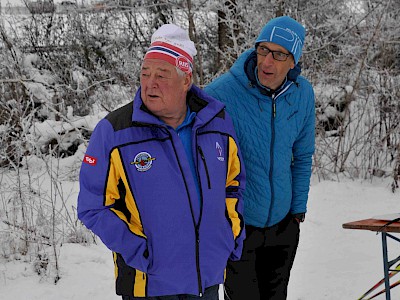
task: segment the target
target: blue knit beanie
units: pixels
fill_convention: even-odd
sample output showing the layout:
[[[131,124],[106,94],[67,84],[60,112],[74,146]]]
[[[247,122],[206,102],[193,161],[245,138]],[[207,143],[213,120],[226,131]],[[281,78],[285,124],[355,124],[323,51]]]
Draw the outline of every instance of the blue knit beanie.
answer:
[[[286,16],[281,16],[271,20],[265,25],[257,39],[255,43],[256,45],[262,42],[269,42],[277,44],[283,47],[293,55],[296,65],[300,58],[302,53],[302,49],[305,37],[305,28],[299,23],[290,17]]]

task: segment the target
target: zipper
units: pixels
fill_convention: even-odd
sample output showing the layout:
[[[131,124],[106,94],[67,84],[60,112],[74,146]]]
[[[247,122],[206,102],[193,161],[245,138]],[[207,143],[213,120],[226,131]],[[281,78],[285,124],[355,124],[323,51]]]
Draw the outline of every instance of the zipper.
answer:
[[[198,276],[198,278],[199,297],[203,297],[202,288],[201,278],[200,265],[200,259],[199,252],[200,243],[199,228],[201,223],[203,207],[203,194],[201,184],[201,180],[200,175],[199,168],[197,168],[197,174],[199,182],[200,192],[200,214],[198,222],[195,229],[196,241],[196,264]],[[195,142],[196,144],[202,160],[205,167],[208,184],[208,188],[210,189],[210,185],[211,185],[209,177],[207,165],[206,163],[204,154],[200,146],[197,145],[197,129],[196,131],[196,138]],[[198,157],[197,154],[196,157]]]
[[[211,183],[208,169],[205,157],[203,152],[200,146],[196,147],[198,148],[200,155],[204,165],[207,179],[208,189],[211,189]]]
[[[272,96],[272,104],[271,125],[271,134],[270,155],[270,161],[269,180],[271,192],[271,201],[267,222],[268,223],[271,217],[271,213],[274,201],[274,192],[273,179],[274,159],[273,161],[274,153],[275,132],[275,127],[276,107],[276,98],[274,93]]]
[[[199,298],[200,297],[202,297],[202,287],[200,269],[200,265],[199,248],[200,244],[199,229],[199,225],[197,225],[195,230],[196,238],[196,265],[198,276]]]
[[[267,223],[268,223],[271,217],[272,208],[275,198],[273,182],[273,180],[272,175],[273,177],[274,161],[273,159],[274,155],[275,133],[275,129],[276,107],[276,99],[283,94],[290,88],[293,83],[294,82],[290,82],[284,89],[280,91],[277,95],[274,93],[271,95],[272,101],[271,127],[271,134],[270,155],[270,165],[269,176],[269,180],[271,191],[271,203],[268,216]]]

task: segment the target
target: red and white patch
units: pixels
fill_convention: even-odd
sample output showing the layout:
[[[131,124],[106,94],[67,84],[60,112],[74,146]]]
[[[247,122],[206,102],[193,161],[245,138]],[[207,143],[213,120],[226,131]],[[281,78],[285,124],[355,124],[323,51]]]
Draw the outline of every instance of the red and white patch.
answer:
[[[191,71],[190,65],[190,61],[185,57],[184,56],[180,56],[176,58],[176,66],[181,70],[186,73],[190,73]]]
[[[92,157],[86,154],[84,157],[83,162],[88,164],[94,166],[97,164],[97,159],[94,157]]]

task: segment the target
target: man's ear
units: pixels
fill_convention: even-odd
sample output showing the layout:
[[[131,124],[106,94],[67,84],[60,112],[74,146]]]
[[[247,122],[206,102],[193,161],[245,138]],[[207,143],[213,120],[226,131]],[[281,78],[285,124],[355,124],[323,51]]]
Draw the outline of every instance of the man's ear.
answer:
[[[184,81],[184,84],[187,90],[189,90],[192,82],[192,74],[186,74]]]

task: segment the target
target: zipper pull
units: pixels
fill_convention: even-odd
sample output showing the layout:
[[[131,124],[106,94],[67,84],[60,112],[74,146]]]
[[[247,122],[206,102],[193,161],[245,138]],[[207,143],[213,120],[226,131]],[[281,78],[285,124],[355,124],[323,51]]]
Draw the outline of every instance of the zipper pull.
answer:
[[[275,118],[276,116],[276,105],[275,98],[275,94],[274,92],[271,96],[272,100],[273,117]]]
[[[276,105],[275,98],[275,94],[276,93],[272,94],[271,99],[272,97],[272,112],[275,119],[276,116]]]

